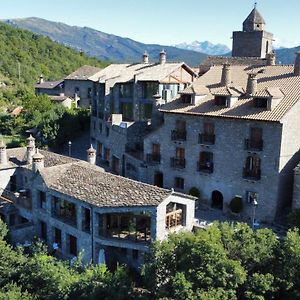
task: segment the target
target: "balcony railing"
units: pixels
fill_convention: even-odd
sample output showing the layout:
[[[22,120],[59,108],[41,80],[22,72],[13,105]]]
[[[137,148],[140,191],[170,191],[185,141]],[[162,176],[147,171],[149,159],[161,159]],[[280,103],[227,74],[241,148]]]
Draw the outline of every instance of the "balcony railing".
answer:
[[[246,150],[261,151],[263,150],[263,140],[259,140],[245,139],[245,148]]]
[[[199,144],[214,145],[215,143],[215,135],[211,134],[199,134],[199,138],[198,142]]]
[[[256,180],[260,180],[261,178],[261,170],[259,169],[250,169],[244,168],[243,172],[243,176],[245,179]]]
[[[214,165],[213,162],[198,162],[197,165],[197,169],[199,172],[208,173],[213,173],[214,169]]]
[[[171,163],[171,167],[173,168],[184,169],[185,167],[186,162],[184,158],[178,158],[172,157],[170,161]]]
[[[161,158],[160,154],[156,154],[152,153],[153,154],[147,154],[146,158],[147,162],[147,163],[152,164],[160,164]]]
[[[171,140],[176,141],[186,141],[186,131],[172,130],[171,135]]]

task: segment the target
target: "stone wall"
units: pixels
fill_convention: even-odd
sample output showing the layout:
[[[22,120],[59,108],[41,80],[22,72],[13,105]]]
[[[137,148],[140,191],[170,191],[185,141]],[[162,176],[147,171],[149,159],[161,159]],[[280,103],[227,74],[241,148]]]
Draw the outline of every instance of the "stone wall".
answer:
[[[221,192],[223,196],[224,202],[223,210],[226,211],[231,199],[237,195],[242,197],[244,204],[244,214],[246,218],[251,216],[252,210],[251,206],[247,201],[247,192],[256,192],[259,196],[259,205],[257,209],[257,217],[261,220],[269,221],[274,219],[276,213],[278,186],[279,182],[278,161],[281,143],[281,123],[247,121],[245,120],[236,120],[221,118],[213,118],[197,116],[188,116],[172,114],[165,114],[165,122],[163,126],[155,132],[147,136],[144,143],[144,151],[145,155],[152,152],[152,144],[157,143],[161,145],[161,163],[155,167],[148,168],[147,179],[152,179],[149,183],[153,184],[154,180],[154,172],[158,171],[163,173],[164,177],[164,187],[169,188],[174,187],[174,177],[180,177],[184,179],[184,188],[179,191],[188,193],[191,188],[195,187],[200,190],[202,200],[211,203],[212,192],[217,191]],[[243,178],[243,169],[245,165],[246,159],[250,154],[261,158],[261,180],[251,180]],[[264,146],[263,151],[256,152],[245,150],[245,139],[250,138],[250,127],[259,127],[263,129],[263,140]],[[198,136],[203,131],[203,122],[213,122],[215,126],[215,145],[202,145],[198,143]],[[199,155],[201,151],[212,152],[213,156],[214,169],[213,173],[202,173],[197,170],[197,163],[199,160]],[[186,141],[171,141],[171,131],[175,129],[175,124],[177,119],[186,120],[187,137]],[[185,149],[186,168],[182,169],[175,169],[170,166],[170,159],[175,156],[176,147],[181,147]]]

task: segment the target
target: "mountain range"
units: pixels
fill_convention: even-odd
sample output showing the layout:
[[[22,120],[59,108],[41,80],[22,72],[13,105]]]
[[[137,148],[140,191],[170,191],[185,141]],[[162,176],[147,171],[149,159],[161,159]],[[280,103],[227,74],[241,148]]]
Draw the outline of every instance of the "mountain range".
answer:
[[[221,44],[214,44],[208,41],[201,42],[199,41],[195,41],[191,43],[186,43],[184,42],[179,44],[173,45],[176,47],[182,49],[195,51],[203,53],[210,55],[223,55],[230,52],[232,50],[225,45]]]
[[[140,61],[143,53],[147,51],[150,57],[150,61],[158,61],[159,52],[163,49],[167,52],[167,59],[171,61],[183,61],[192,66],[198,66],[208,55],[230,55],[230,50],[227,46],[220,44],[214,45],[208,41],[202,42],[197,41],[190,43],[181,43],[175,46],[171,46],[154,44],[146,44],[126,38],[106,33],[87,27],[70,26],[63,23],[50,21],[41,18],[31,17],[33,18],[14,19],[4,20],[5,23],[18,28],[26,29],[35,33],[46,36],[55,41],[62,44],[83,52],[90,56],[95,57],[101,60],[116,62],[135,62]],[[295,56],[295,52],[300,51],[300,46],[293,48],[285,48],[275,49],[277,59],[277,63],[286,64],[290,64],[294,63]]]
[[[163,48],[167,53],[167,59],[173,61],[183,61],[192,66],[198,66],[201,61],[207,56],[206,54],[188,50],[181,49],[171,46],[152,44],[146,44],[135,41],[131,39],[117,36],[112,34],[108,34],[91,28],[86,27],[70,26],[63,23],[50,21],[33,17],[31,18],[4,20],[5,23],[16,27],[29,30],[35,33],[47,36],[53,40],[60,43],[84,52],[89,55],[102,60],[117,62],[136,62],[141,60],[144,51],[148,52],[151,61],[158,61],[159,53]]]

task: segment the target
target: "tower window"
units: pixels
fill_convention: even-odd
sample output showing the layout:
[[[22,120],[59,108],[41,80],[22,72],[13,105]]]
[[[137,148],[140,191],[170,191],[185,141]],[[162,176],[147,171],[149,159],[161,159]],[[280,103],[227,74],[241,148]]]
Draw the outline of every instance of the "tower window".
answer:
[[[267,108],[268,106],[268,98],[254,98],[254,106],[257,108]]]

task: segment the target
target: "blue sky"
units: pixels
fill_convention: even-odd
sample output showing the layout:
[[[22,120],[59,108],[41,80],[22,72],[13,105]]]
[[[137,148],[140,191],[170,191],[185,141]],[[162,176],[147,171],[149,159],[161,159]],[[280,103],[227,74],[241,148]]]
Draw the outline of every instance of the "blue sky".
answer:
[[[70,25],[74,25],[91,27],[101,31],[131,38],[141,42],[150,43],[156,43],[168,45],[184,42],[201,41],[208,40],[214,43],[223,43],[231,46],[231,34],[233,30],[240,30],[242,23],[253,7],[255,1],[251,0],[136,0],[13,0],[0,0],[1,5],[0,18],[20,18],[33,16],[66,23]],[[264,17],[267,24],[267,30],[274,33],[277,45],[284,46],[290,46],[300,45],[300,20],[299,16],[300,6],[300,0],[288,0],[284,1],[274,0],[257,0],[259,10]]]

